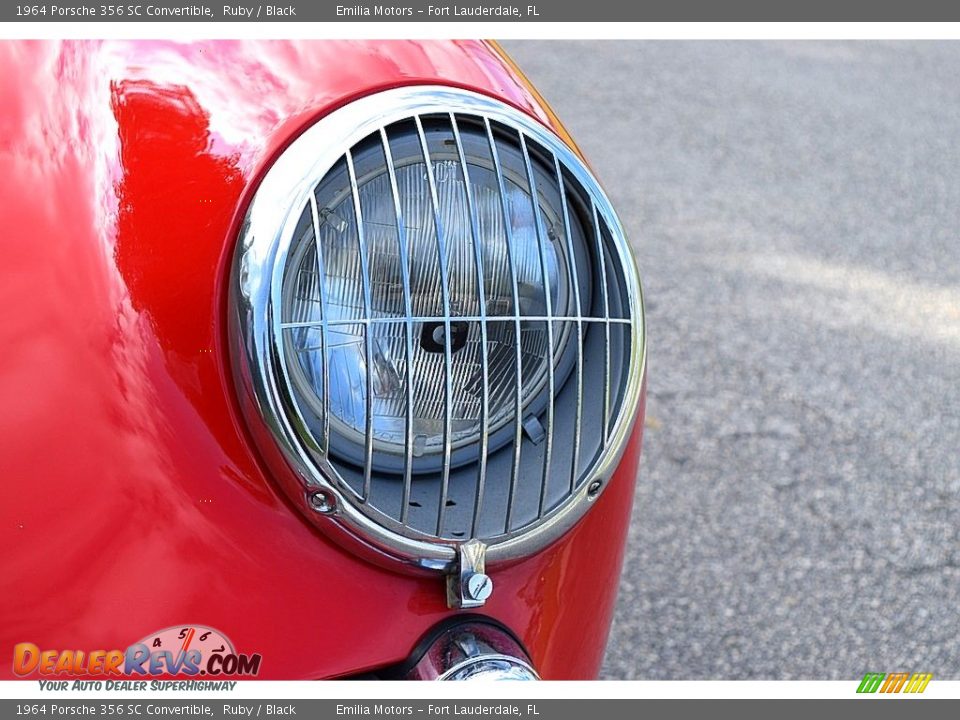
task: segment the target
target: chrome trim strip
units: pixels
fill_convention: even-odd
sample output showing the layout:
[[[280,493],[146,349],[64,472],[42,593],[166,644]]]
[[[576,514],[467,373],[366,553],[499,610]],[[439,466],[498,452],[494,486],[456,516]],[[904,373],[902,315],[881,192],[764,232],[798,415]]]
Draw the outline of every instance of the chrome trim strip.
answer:
[[[418,115],[414,117],[425,166],[434,218],[434,225],[440,269],[442,302],[444,314],[444,380],[444,447],[441,492],[438,507],[436,529],[436,535],[441,535],[449,487],[451,449],[452,395],[452,355],[450,346],[451,330],[449,293],[446,238],[442,223],[435,175],[421,119]]]
[[[403,525],[407,523],[412,485],[413,445],[413,390],[412,367],[414,354],[413,347],[413,321],[412,302],[410,286],[410,266],[409,249],[403,217],[395,167],[385,125],[381,125],[379,132],[394,203],[402,276],[403,296],[406,318],[405,316],[406,363],[405,372],[406,394],[405,463],[400,521]]]
[[[576,254],[573,244],[565,183],[559,158],[554,154],[554,164],[561,201],[566,245],[569,260],[568,265],[569,281],[574,293],[576,314],[577,338],[576,380],[577,384],[576,409],[569,493],[574,493],[579,475],[580,442],[583,408],[583,324],[579,277],[576,264]]]
[[[323,393],[323,407],[324,413],[323,420],[322,441],[321,445],[325,455],[329,450],[329,365],[331,357],[328,333],[328,316],[325,283],[325,275],[320,237],[320,225],[315,193],[311,192],[309,200],[314,238],[318,291],[321,307],[321,342],[323,358],[323,377],[322,381]]]
[[[453,113],[478,119],[489,129],[493,121],[526,135],[554,156],[568,179],[565,186],[582,188],[592,200],[597,224],[602,218],[612,239],[607,243],[623,268],[626,317],[603,319],[607,326],[620,321],[632,323],[629,335],[625,339],[629,370],[616,416],[608,421],[606,450],[590,462],[576,491],[544,515],[539,524],[488,539],[487,563],[493,565],[529,555],[556,540],[582,516],[595,496],[586,491],[594,479],[607,480],[618,464],[634,425],[645,370],[646,350],[642,292],[634,258],[614,210],[593,175],[572,149],[536,119],[499,101],[472,92],[440,86],[410,86],[383,91],[358,99],[328,114],[295,139],[267,171],[251,201],[241,229],[234,261],[230,305],[231,341],[242,409],[259,442],[265,442],[264,455],[280,478],[292,477],[291,468],[307,493],[294,500],[321,529],[373,561],[388,565],[398,561],[429,570],[446,570],[453,564],[459,542],[425,535],[363,505],[356,504],[325,455],[313,451],[316,442],[297,419],[296,401],[289,396],[282,335],[290,324],[280,323],[282,270],[286,266],[296,224],[315,187],[349,147],[380,132],[397,211],[398,233],[403,236],[396,178],[384,127],[420,115],[444,115]],[[318,489],[327,490],[337,502],[335,512],[321,518],[312,511],[305,497]],[[404,280],[408,358],[412,356],[412,315],[409,291],[409,261],[406,257]],[[412,462],[411,424],[408,420],[406,482]],[[407,368],[408,414],[412,408],[411,368]],[[582,323],[595,320],[578,316],[564,318]],[[519,324],[519,316],[505,319]]]
[[[486,303],[486,292],[484,282],[482,247],[480,241],[480,233],[474,197],[466,157],[455,114],[450,112],[450,118],[462,174],[471,224],[471,236],[474,245],[479,315],[477,319],[480,328],[482,345],[481,358],[482,386],[481,413],[481,448],[474,508],[471,525],[471,537],[477,537],[479,518],[483,500],[489,442],[489,369]]]
[[[539,256],[544,287],[548,346],[551,357],[548,363],[548,393],[545,455],[538,502],[537,521],[543,516],[550,467],[552,458],[553,446],[555,400],[555,373],[554,366],[556,349],[554,345],[552,294],[548,272],[543,223],[539,200],[539,195],[525,135],[520,133],[520,142],[534,215]]]
[[[610,323],[609,300],[607,281],[606,259],[602,234],[595,199],[591,198],[591,211],[598,252],[599,263],[601,272],[601,289],[604,313],[605,341],[605,360],[603,410],[602,424],[603,430],[603,450],[606,450],[609,434],[609,423],[611,396],[611,386]]]
[[[497,178],[501,209],[503,217],[508,259],[511,276],[511,289],[514,308],[515,332],[515,432],[513,448],[513,460],[508,495],[506,516],[504,526],[506,534],[511,530],[522,445],[522,370],[521,329],[518,278],[513,249],[514,240],[502,169],[489,116],[484,115],[483,119],[494,165],[494,173]]]
[[[351,150],[348,149],[345,154],[357,228],[357,235],[362,277],[365,318],[371,318],[372,301],[371,282],[369,268],[369,261],[363,227],[363,218],[358,184]],[[364,325],[366,361],[366,399],[364,476],[362,498],[365,503],[369,499],[371,487],[372,459],[373,447],[372,416],[373,412],[372,341],[369,325]]]

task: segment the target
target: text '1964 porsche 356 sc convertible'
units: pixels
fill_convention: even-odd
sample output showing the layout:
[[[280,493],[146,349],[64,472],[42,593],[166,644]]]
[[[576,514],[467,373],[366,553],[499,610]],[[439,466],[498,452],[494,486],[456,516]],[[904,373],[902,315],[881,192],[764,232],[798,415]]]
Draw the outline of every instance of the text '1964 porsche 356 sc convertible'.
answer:
[[[190,41],[0,42],[0,211],[5,280],[0,285],[3,419],[0,456],[0,644],[14,655],[9,678],[415,678],[591,678],[598,673],[611,620],[639,462],[645,395],[645,339],[639,274],[618,217],[586,162],[547,105],[496,44],[482,42]]]

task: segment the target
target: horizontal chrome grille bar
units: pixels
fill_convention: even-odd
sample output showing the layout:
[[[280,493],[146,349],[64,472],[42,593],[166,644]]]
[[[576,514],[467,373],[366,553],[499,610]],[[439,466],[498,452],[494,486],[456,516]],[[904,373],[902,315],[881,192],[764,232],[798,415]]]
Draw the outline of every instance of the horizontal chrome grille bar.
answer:
[[[495,316],[453,316],[448,319],[452,322],[541,322],[566,322],[575,323],[579,322],[590,323],[631,325],[633,321],[626,318],[607,318],[587,316],[572,316],[568,315],[558,316],[536,315],[527,316],[501,315]],[[410,318],[383,317],[365,318],[347,318],[331,319],[325,323],[321,321],[301,322],[290,322],[280,323],[282,328],[320,327],[324,325],[331,327],[338,326],[376,324],[383,323],[387,324],[420,323],[442,323],[447,319],[442,316],[435,316],[419,317],[415,316]]]

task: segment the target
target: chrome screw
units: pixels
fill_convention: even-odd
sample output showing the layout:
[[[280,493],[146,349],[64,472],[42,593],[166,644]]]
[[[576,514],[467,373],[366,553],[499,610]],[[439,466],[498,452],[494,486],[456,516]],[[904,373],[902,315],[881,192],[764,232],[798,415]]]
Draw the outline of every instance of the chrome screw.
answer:
[[[308,501],[312,509],[323,514],[330,514],[334,512],[336,508],[336,502],[333,496],[327,491],[320,490],[313,493],[309,496]]]
[[[493,582],[491,578],[484,573],[474,573],[467,578],[465,585],[466,595],[470,600],[482,602],[489,598],[493,590]]]
[[[600,490],[602,485],[602,481],[598,480],[594,480],[588,488],[588,495],[592,497],[596,495]]]

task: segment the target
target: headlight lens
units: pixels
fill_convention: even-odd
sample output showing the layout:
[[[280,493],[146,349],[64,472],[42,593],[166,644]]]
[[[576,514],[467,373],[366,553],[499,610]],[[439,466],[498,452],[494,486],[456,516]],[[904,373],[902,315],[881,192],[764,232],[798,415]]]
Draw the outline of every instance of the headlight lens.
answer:
[[[484,428],[482,354],[488,353],[487,452],[494,452],[511,438],[510,425],[516,414],[516,346],[521,354],[520,410],[534,417],[543,405],[550,362],[569,373],[569,363],[561,362],[571,334],[558,324],[550,334],[541,318],[575,315],[559,200],[538,189],[552,187],[546,166],[534,156],[529,166],[538,194],[539,214],[534,210],[527,167],[514,145],[494,143],[502,170],[509,228],[505,224],[493,152],[484,132],[466,123],[459,131],[468,171],[463,172],[452,125],[443,118],[427,118],[421,125],[436,189],[442,236],[438,231],[420,133],[412,122],[392,127],[387,137],[393,161],[392,181],[381,142],[365,142],[352,154],[363,227],[358,227],[349,169],[342,159],[315,189],[320,254],[311,217],[305,217],[293,251],[283,317],[292,326],[287,338],[289,354],[297,358],[292,380],[300,401],[318,425],[324,422],[324,392],[329,393],[330,451],[360,466],[364,462],[368,421],[373,437],[371,464],[375,471],[402,473],[405,459],[407,410],[407,365],[411,366],[413,472],[435,472],[444,460],[446,345],[450,348],[451,416],[449,433],[452,467],[476,461]],[[407,358],[407,301],[412,312],[411,357]],[[322,320],[325,304],[329,352],[324,352]],[[583,229],[575,224],[576,246],[583,252]],[[403,226],[398,228],[393,181]],[[515,315],[521,317],[517,344]],[[446,307],[451,317],[447,338]],[[362,235],[366,257],[359,252]]]

